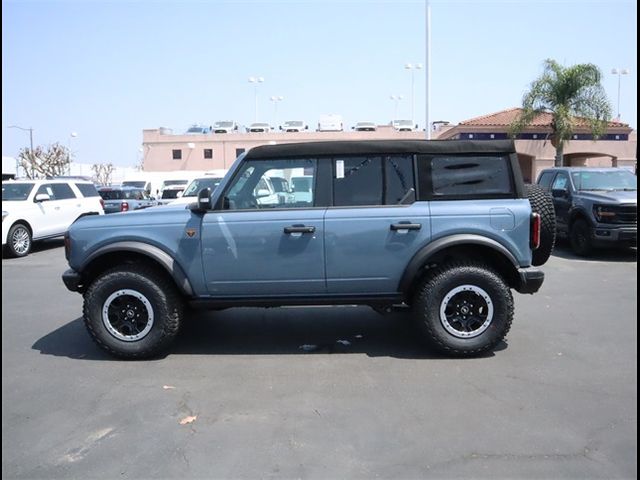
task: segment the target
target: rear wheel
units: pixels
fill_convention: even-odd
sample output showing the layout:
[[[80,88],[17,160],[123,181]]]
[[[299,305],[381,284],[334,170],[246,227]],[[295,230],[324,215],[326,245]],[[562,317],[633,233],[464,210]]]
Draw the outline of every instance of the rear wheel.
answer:
[[[555,211],[551,197],[546,191],[537,185],[525,184],[525,192],[528,198],[533,212],[539,214],[541,219],[540,246],[532,252],[532,265],[537,266],[543,265],[549,258],[554,248],[556,237],[556,222]]]
[[[22,223],[16,223],[9,230],[7,238],[7,248],[10,255],[14,257],[22,257],[26,256],[30,253],[32,246],[32,237],[31,232],[27,226]]]
[[[438,268],[426,278],[418,289],[413,306],[413,315],[430,346],[442,353],[453,356],[471,356],[480,354],[491,349],[504,339],[510,328],[513,316],[513,299],[509,287],[499,275],[489,267],[480,263],[466,262],[457,264],[449,264]]]
[[[572,225],[570,231],[570,241],[572,249],[577,255],[586,256],[590,254],[593,248],[590,236],[590,231],[589,226],[585,220],[581,219],[577,219]]]
[[[177,334],[183,315],[183,307],[181,298],[170,280],[153,268],[142,265],[133,265],[124,267],[117,267],[101,275],[89,286],[84,296],[84,321],[90,334],[99,346],[112,355],[123,358],[149,358],[157,355],[168,348]]]

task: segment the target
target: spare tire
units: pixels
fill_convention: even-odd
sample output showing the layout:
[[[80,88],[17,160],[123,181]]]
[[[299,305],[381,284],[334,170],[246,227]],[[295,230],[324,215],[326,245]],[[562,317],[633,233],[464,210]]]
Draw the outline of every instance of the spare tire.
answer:
[[[533,212],[539,214],[541,218],[540,247],[532,252],[532,265],[537,266],[543,265],[549,258],[554,248],[556,236],[556,223],[555,210],[550,195],[537,185],[525,184],[525,192],[528,198]]]

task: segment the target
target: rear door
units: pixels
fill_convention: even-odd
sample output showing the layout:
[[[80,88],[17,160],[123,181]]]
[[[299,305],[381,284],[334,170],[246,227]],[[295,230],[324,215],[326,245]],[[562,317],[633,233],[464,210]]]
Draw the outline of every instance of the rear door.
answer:
[[[333,172],[332,187],[333,201],[325,216],[325,228],[327,287],[329,294],[359,295],[382,294],[393,294],[397,292],[400,280],[405,268],[418,249],[430,240],[429,206],[428,202],[416,202],[414,166],[413,155],[338,156],[331,159]]]

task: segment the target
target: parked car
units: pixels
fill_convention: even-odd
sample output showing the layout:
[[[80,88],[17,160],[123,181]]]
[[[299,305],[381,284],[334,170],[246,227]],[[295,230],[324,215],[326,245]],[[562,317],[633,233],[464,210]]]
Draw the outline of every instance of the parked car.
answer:
[[[104,215],[102,200],[94,184],[85,180],[70,178],[66,179],[2,181],[2,246],[10,256],[23,257],[30,253],[34,241],[62,236],[71,224],[80,217],[88,215]]]
[[[414,131],[418,130],[418,125],[416,124],[411,120],[392,120],[391,124],[393,128],[397,131]]]
[[[253,123],[247,128],[247,132],[260,133],[267,133],[271,131],[271,127],[268,123],[256,122],[257,123]]]
[[[342,116],[337,114],[324,114],[326,115],[321,115],[319,120],[318,125],[317,131],[321,132],[344,131],[344,125]]]
[[[196,178],[185,188],[180,197],[168,203],[171,205],[190,204],[189,203],[197,202],[197,198],[200,191],[208,187],[212,193],[222,181],[223,177],[209,175],[207,176]]]
[[[491,350],[503,340],[511,326],[514,309],[512,289],[522,293],[536,293],[544,281],[544,273],[534,266],[543,264],[551,253],[536,255],[542,225],[539,212],[552,202],[545,193],[527,198],[513,141],[444,141],[397,141],[321,142],[257,146],[240,156],[216,191],[200,190],[198,201],[187,208],[150,209],[123,215],[79,219],[69,230],[65,244],[69,267],[62,277],[67,289],[84,294],[83,319],[90,335],[103,350],[122,358],[151,358],[171,346],[187,311],[183,306],[217,309],[238,306],[258,306],[363,304],[384,312],[398,306],[414,319],[432,348],[448,356],[473,356]],[[298,177],[301,171],[312,178],[317,192],[310,203],[293,202],[265,207],[257,199],[265,179]]]
[[[291,121],[286,121],[278,128],[282,131],[287,132],[301,132],[308,129],[308,125],[306,125],[303,121],[297,120],[289,120]]]
[[[97,190],[104,201],[104,210],[106,214],[124,212],[147,208],[156,205],[155,201],[151,199],[146,189],[126,186],[111,186],[107,187],[102,187]]]
[[[373,122],[364,121],[362,122],[358,122],[351,128],[357,131],[376,131],[377,127],[375,123]]]
[[[187,186],[190,180],[184,179],[172,179],[163,181],[159,196],[157,199],[157,205],[165,205],[170,203],[181,196],[182,193]]]
[[[313,202],[313,183],[314,177],[310,175],[305,175],[303,176],[296,176],[291,178],[291,180],[295,202],[300,202],[312,204]]]
[[[213,126],[212,129],[215,134],[231,133],[238,130],[238,126],[235,121],[216,121]]]
[[[543,170],[538,177],[537,184],[551,194],[555,210],[558,235],[568,237],[573,251],[582,256],[589,255],[595,247],[633,246],[637,245],[637,177],[625,169],[613,168],[563,167]]]
[[[256,200],[257,205],[262,206],[277,206],[287,204],[291,204],[295,201],[295,197],[292,192],[288,182],[285,178],[274,176],[268,176],[264,175],[259,181],[254,190],[253,194]]]
[[[189,127],[185,133],[185,134],[189,135],[198,134],[206,134],[211,133],[211,128],[210,126],[206,126],[194,124],[190,127]]]

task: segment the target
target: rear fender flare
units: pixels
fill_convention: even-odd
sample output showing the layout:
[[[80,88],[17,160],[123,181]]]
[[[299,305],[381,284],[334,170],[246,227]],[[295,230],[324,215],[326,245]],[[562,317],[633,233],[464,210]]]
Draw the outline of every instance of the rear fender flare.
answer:
[[[516,271],[519,267],[518,261],[515,257],[506,247],[495,240],[480,235],[472,234],[457,234],[437,239],[425,246],[416,253],[410,261],[405,270],[399,284],[399,292],[405,293],[409,291],[414,281],[419,274],[422,268],[429,260],[433,256],[444,249],[456,246],[471,245],[479,245],[491,248],[506,258]]]

